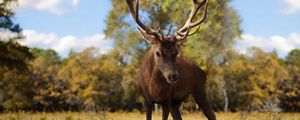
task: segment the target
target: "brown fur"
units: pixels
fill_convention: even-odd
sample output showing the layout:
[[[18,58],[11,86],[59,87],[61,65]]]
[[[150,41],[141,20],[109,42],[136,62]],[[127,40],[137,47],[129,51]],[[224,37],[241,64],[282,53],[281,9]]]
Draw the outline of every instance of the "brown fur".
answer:
[[[216,118],[209,105],[206,97],[205,84],[206,77],[205,72],[195,65],[180,58],[177,58],[178,51],[176,47],[176,42],[184,40],[188,36],[192,35],[196,32],[189,34],[189,29],[195,27],[203,23],[206,17],[207,10],[208,0],[204,0],[200,2],[196,0],[193,0],[194,5],[190,15],[187,21],[183,27],[176,31],[174,35],[170,36],[165,36],[162,30],[157,31],[152,29],[148,27],[139,20],[139,0],[126,0],[127,3],[132,16],[138,25],[139,30],[144,39],[148,41],[151,45],[151,49],[145,56],[139,71],[138,77],[138,81],[139,89],[145,99],[146,117],[147,120],[151,120],[152,109],[154,103],[158,103],[162,105],[163,112],[162,119],[167,120],[170,111],[174,120],[182,120],[181,115],[179,109],[180,103],[191,93],[197,103],[202,109],[206,117],[210,120],[215,120]],[[205,10],[202,19],[192,23],[192,21],[196,14],[199,9],[205,5]]]
[[[206,95],[205,86],[206,76],[205,72],[195,65],[183,59],[178,57],[176,60],[176,68],[178,72],[178,82],[170,84],[162,74],[162,72],[156,67],[155,58],[155,49],[151,48],[145,56],[140,68],[138,75],[138,83],[139,89],[143,96],[145,100],[146,116],[147,120],[151,120],[151,114],[154,102],[155,103],[161,104],[163,109],[163,120],[167,120],[170,111],[174,120],[182,120],[179,110],[180,103],[190,94],[192,95],[197,103],[202,109],[206,117],[210,120],[216,120],[215,116],[210,107],[207,100]]]

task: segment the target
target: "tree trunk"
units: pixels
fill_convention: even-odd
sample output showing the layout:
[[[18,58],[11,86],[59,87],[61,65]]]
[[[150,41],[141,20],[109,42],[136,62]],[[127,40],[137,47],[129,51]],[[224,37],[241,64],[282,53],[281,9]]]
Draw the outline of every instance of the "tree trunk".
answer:
[[[227,93],[225,87],[223,87],[222,93],[223,93],[225,105],[224,106],[224,112],[227,112],[228,110],[228,98]]]

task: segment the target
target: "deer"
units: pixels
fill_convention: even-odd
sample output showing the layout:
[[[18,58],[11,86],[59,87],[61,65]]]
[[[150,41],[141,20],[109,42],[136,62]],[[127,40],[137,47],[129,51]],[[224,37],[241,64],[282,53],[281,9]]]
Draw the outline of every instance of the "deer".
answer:
[[[162,105],[162,120],[167,120],[170,112],[173,120],[182,120],[181,114],[179,109],[182,102],[190,95],[192,95],[195,101],[206,117],[210,120],[215,120],[216,117],[208,102],[205,86],[206,82],[206,72],[193,63],[178,56],[177,42],[185,40],[189,36],[193,35],[198,31],[199,27],[205,20],[207,16],[207,12],[208,0],[203,0],[200,2],[197,0],[193,0],[193,7],[185,24],[172,35],[164,35],[161,30],[155,30],[145,25],[139,18],[139,0],[126,0],[130,13],[137,25],[137,27],[142,36],[151,46],[148,52],[144,55],[144,59],[141,63],[137,77],[138,89],[144,99],[144,105],[146,113],[146,120],[151,120],[153,108],[155,103]],[[199,20],[193,21],[199,9],[204,7],[204,12]],[[199,26],[196,31],[190,33],[190,29]]]

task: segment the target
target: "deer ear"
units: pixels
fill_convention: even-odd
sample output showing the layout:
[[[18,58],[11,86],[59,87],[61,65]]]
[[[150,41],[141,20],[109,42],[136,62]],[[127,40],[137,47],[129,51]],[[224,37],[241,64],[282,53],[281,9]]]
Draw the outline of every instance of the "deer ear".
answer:
[[[158,39],[157,41],[155,37],[155,36],[147,34],[146,31],[145,31],[142,29],[138,27],[138,29],[140,32],[144,40],[145,40],[152,45],[155,45],[159,43]]]

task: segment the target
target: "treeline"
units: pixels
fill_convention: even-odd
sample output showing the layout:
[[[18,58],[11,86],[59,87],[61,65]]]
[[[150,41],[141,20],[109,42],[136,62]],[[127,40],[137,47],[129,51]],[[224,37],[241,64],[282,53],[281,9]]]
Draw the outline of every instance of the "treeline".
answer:
[[[128,111],[135,110],[142,110],[142,98],[137,90],[136,83],[136,75],[139,65],[144,54],[149,48],[148,44],[142,39],[136,29],[134,22],[128,19],[128,12],[125,1],[116,0],[112,0],[113,8],[110,12],[107,19],[107,27],[105,31],[106,36],[115,42],[114,49],[104,54],[100,54],[96,48],[91,47],[79,52],[70,52],[66,58],[61,58],[55,51],[48,49],[29,48],[21,45],[17,42],[23,39],[20,27],[12,22],[13,12],[6,6],[15,0],[5,0],[0,5],[1,9],[0,14],[0,32],[9,31],[16,34],[15,36],[7,38],[0,37],[0,111],[13,110],[51,111],[70,110],[78,111],[83,110],[94,110],[92,111],[105,110],[113,111],[122,110]],[[300,49],[293,50],[284,58],[279,58],[276,52],[266,52],[258,48],[250,48],[245,54],[241,54],[233,49],[232,45],[236,42],[236,38],[241,34],[239,18],[234,10],[228,5],[229,1],[218,1],[210,0],[209,15],[206,23],[201,26],[198,33],[179,44],[180,50],[180,56],[191,60],[208,73],[207,90],[210,102],[215,111],[300,111]],[[170,0],[161,1],[159,0],[150,0],[158,4],[146,4],[142,1],[142,6],[143,12],[148,15],[150,20],[149,25],[153,27],[160,26],[172,32],[185,21],[183,15],[187,15],[189,9],[180,9],[184,6],[190,7],[191,0],[186,0],[174,2]],[[191,111],[197,108],[192,99],[188,98],[183,104],[182,109]]]
[[[135,78],[126,78],[131,74],[130,76],[135,76],[136,72],[131,70],[124,62],[116,57],[119,53],[110,52],[100,56],[95,48],[88,48],[81,52],[71,52],[67,58],[61,59],[55,51],[51,50],[45,50],[32,48],[28,51],[33,55],[32,59],[26,60],[25,66],[19,65],[14,62],[1,64],[0,71],[1,98],[0,105],[1,110],[22,110],[47,111],[70,110],[111,110],[109,111],[123,110],[130,111],[134,109],[142,110],[142,100],[136,89]],[[299,97],[300,81],[300,50],[296,49],[290,52],[288,56],[284,59],[278,58],[276,54],[265,52],[257,48],[253,48],[245,55],[233,51],[226,56],[226,60],[216,66],[214,73],[207,73],[211,76],[208,81],[208,94],[211,104],[215,110],[220,111],[224,110],[231,111],[247,110],[272,111],[299,111],[300,95]],[[188,99],[183,105],[184,110],[195,110],[196,106],[193,101]],[[211,79],[216,77],[220,79]]]
[[[122,67],[118,65],[119,60],[115,60],[112,54],[97,56],[97,51],[93,48],[89,48],[79,53],[71,52],[68,58],[61,59],[55,51],[51,50],[45,50],[34,48],[32,48],[28,51],[33,55],[32,59],[26,61],[24,70],[19,70],[18,68],[10,67],[9,64],[1,64],[1,100],[0,105],[3,110],[12,110],[25,109],[41,111],[73,110],[109,110],[113,111],[121,109],[130,110],[134,108],[140,109],[141,107],[140,102],[136,101],[137,95],[131,94],[125,97],[125,89],[128,90],[123,80],[122,73]],[[133,85],[130,89],[135,89]]]

